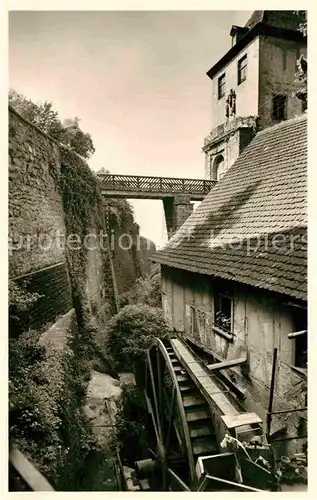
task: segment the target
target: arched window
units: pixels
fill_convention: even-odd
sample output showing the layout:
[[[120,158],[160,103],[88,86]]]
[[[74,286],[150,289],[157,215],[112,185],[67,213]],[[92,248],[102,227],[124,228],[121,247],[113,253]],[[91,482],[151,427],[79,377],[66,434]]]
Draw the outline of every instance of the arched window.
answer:
[[[222,155],[218,155],[215,159],[213,165],[213,179],[218,181],[221,179],[225,172],[225,167],[224,158]]]

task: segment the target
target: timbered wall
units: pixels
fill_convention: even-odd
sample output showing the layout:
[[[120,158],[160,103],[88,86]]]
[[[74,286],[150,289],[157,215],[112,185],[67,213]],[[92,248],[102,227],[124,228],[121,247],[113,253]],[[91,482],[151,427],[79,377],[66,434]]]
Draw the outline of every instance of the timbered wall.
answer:
[[[231,341],[213,330],[214,318],[214,298],[219,282],[210,277],[182,271],[162,266],[162,301],[165,316],[171,328],[189,337],[211,350],[222,359],[232,359],[242,357],[245,352],[248,357],[248,375],[239,367],[227,371],[235,376],[238,385],[248,391],[244,404],[249,411],[256,411],[265,421],[267,409],[272,369],[273,351],[274,347],[278,348],[277,378],[274,411],[306,406],[306,377],[291,368],[294,362],[294,342],[287,337],[294,329],[291,309],[278,298],[269,293],[239,284],[232,284],[233,310],[233,329],[234,335]],[[279,431],[286,425],[288,436],[296,434],[299,416],[307,416],[303,414],[288,414],[281,417],[273,417],[272,433]],[[288,442],[294,447],[302,447],[303,439]],[[192,324],[193,310],[196,311],[196,327],[193,332]]]

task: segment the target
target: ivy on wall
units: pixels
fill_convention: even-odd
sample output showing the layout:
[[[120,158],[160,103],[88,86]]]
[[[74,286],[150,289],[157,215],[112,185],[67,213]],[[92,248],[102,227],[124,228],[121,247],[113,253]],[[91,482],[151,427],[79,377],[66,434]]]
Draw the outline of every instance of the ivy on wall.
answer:
[[[75,308],[80,329],[84,330],[90,316],[90,308],[86,294],[86,278],[87,250],[82,243],[86,235],[92,231],[98,234],[101,230],[105,231],[105,224],[103,210],[103,202],[96,177],[82,158],[66,148],[60,147],[60,154],[61,169],[60,176],[60,186],[66,226],[66,236],[74,235],[82,241],[77,250],[66,248],[66,252],[72,287],[73,304]],[[111,277],[110,278],[108,256],[106,251],[102,251],[105,285],[105,301],[109,301],[113,309],[113,297]]]

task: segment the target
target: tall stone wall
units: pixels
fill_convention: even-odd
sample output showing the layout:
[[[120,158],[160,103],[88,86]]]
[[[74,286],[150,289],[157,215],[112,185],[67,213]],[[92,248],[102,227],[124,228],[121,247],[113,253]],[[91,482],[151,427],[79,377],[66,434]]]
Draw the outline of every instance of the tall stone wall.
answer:
[[[9,107],[9,263],[10,279],[21,285],[25,285],[28,291],[40,293],[40,298],[25,319],[26,325],[38,328],[66,313],[73,307],[103,322],[114,312],[112,279],[107,247],[103,200],[95,177],[84,160],[76,154],[59,144]],[[132,287],[137,277],[146,275],[150,269],[148,257],[156,248],[138,235],[131,215],[131,227],[116,227],[115,246],[112,256],[116,273],[119,293],[125,292]],[[130,235],[134,245],[127,249],[123,238],[121,248],[118,241],[122,232]],[[96,235],[86,245],[85,236]]]
[[[84,237],[90,233],[98,234],[104,228],[102,200],[96,178],[82,158],[58,144],[20,116],[13,109],[9,109],[9,265],[10,320],[9,339],[9,401],[10,439],[49,481],[57,491],[80,490],[81,470],[85,469],[93,444],[91,432],[82,412],[83,399],[81,395],[89,375],[89,362],[94,355],[94,342],[104,322],[110,315],[113,292],[109,286],[109,259],[107,251],[85,244]],[[40,294],[35,303],[30,304],[28,294],[21,289]]]
[[[102,226],[102,203],[98,196],[91,196],[91,190],[98,190],[96,181],[87,164],[76,154],[61,148],[57,143],[10,108],[9,113],[9,276],[16,284],[25,286],[28,291],[40,293],[40,298],[25,318],[26,326],[37,328],[41,328],[49,322],[54,322],[57,317],[67,313],[73,306],[78,309],[78,300],[74,305],[74,294],[79,280],[85,296],[82,300],[88,307],[90,314],[99,316],[100,310],[107,308],[107,314],[111,314],[111,308],[105,297],[111,295],[107,262],[108,253],[97,248],[83,249],[83,237],[79,244],[81,248],[77,249],[74,238],[83,235],[84,220],[81,228],[80,215],[77,220],[78,227],[72,226],[69,220],[74,220],[73,207],[80,209],[75,199],[72,205],[67,192],[65,179],[71,172],[76,191],[82,189],[83,203],[87,197],[86,203],[88,226],[84,228],[89,233],[98,233]],[[80,185],[86,174],[90,178],[91,186]],[[73,264],[82,258],[81,266],[73,273]],[[67,241],[73,242],[70,247]]]
[[[65,253],[62,248],[57,245],[49,245],[58,232],[65,235],[65,226],[62,202],[58,181],[60,168],[59,159],[59,150],[57,144],[31,125],[10,109],[9,116],[9,245],[10,256],[9,261],[10,279],[58,263],[65,262]]]

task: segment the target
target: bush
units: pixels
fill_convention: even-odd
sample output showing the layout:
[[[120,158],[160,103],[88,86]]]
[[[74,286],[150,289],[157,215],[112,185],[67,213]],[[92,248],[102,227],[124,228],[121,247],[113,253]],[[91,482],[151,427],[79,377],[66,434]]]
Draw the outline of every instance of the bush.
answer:
[[[48,357],[45,347],[38,344],[38,334],[35,330],[21,334],[17,339],[9,339],[9,413],[10,437],[26,454],[30,456],[33,462],[45,476],[52,480],[54,476],[54,472],[58,462],[62,445],[59,430],[61,423],[59,412],[59,401],[60,395],[64,388],[64,379],[62,365],[62,359],[60,353],[52,349]]]
[[[9,411],[10,439],[30,458],[33,463],[51,483],[56,490],[77,491],[80,487],[80,478],[84,473],[85,465],[90,455],[98,450],[90,426],[83,412],[83,400],[86,394],[86,388],[89,377],[89,370],[85,358],[81,358],[76,342],[70,345],[63,351],[45,347],[38,344],[39,334],[35,330],[21,334],[17,339],[9,339]]]
[[[143,392],[140,388],[130,385],[126,385],[122,391],[121,402],[116,418],[116,435],[121,455],[126,463],[134,468],[134,462],[146,457],[148,452],[148,441],[146,416],[147,412]]]
[[[37,301],[42,296],[37,293],[30,293],[27,289],[28,281],[27,283],[26,279],[23,285],[18,285],[15,281],[11,280],[9,282],[9,324],[10,336],[16,336],[24,330],[26,329],[30,319],[30,314],[32,307]]]
[[[147,305],[138,304],[125,306],[120,312],[111,319],[109,323],[108,340],[108,349],[116,364],[116,369],[132,370],[135,365],[144,359],[146,351],[152,343],[155,337],[162,337],[167,334],[168,328],[161,310]]]
[[[123,303],[136,304],[145,304],[157,308],[161,308],[161,276],[160,272],[156,272],[145,278],[137,278],[135,284],[129,292],[120,297]]]

